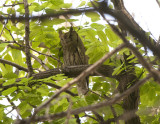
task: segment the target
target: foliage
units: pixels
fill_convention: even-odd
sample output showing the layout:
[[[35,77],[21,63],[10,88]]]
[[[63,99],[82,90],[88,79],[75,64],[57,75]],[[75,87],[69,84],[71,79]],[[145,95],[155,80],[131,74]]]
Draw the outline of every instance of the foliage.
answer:
[[[89,64],[93,64],[100,59],[107,53],[114,49],[122,43],[122,41],[112,30],[108,24],[100,23],[101,18],[99,13],[95,12],[87,12],[78,16],[75,13],[72,19],[49,18],[40,20],[38,19],[30,20],[30,31],[29,40],[31,44],[31,60],[34,73],[38,73],[47,69],[42,65],[45,64],[50,69],[59,68],[62,62],[63,64],[63,56],[58,31],[61,30],[68,31],[70,27],[65,27],[64,25],[66,21],[77,25],[78,17],[80,17],[82,21],[84,17],[91,20],[78,26],[75,26],[74,29],[80,36],[86,48],[86,53],[89,57]],[[61,74],[56,75],[43,79],[36,80],[31,77],[26,79],[28,73],[23,70],[20,70],[10,64],[0,63],[0,101],[1,99],[0,108],[0,117],[1,123],[11,123],[15,122],[17,114],[21,118],[27,118],[31,116],[34,109],[46,101],[54,94],[58,91],[56,87],[51,86],[56,85],[62,87],[73,79]],[[65,92],[55,100],[50,103],[49,108],[43,109],[38,113],[38,116],[42,116],[46,114],[52,114],[67,111],[71,103],[72,110],[78,108],[99,103],[105,100],[109,97],[109,99],[114,97],[116,88],[118,87],[119,82],[114,78],[98,76],[90,76],[89,81],[90,82],[89,86],[91,91],[86,97],[78,96],[70,96]],[[0,58],[12,62],[25,68],[27,68],[26,57],[24,50],[25,25],[25,21],[8,20],[5,22],[0,22],[0,32],[2,33],[0,37]],[[159,123],[159,109],[160,87],[154,80],[150,80],[140,88],[140,102],[139,109],[137,113],[140,116],[142,123]],[[45,14],[58,13],[59,11],[63,11],[72,7],[72,3],[66,3],[62,0],[39,0],[38,2],[35,0],[28,0],[30,16],[41,14]],[[103,64],[113,66],[114,70],[112,75],[115,76],[126,70],[124,62],[123,54],[129,55],[129,49],[123,49],[104,62]],[[1,11],[1,15],[7,17],[9,15],[24,16],[25,12],[24,5],[19,3],[23,0],[6,0],[4,5],[14,4],[18,5],[11,7],[0,6],[7,11]],[[96,112],[105,120],[107,120],[114,117],[112,106],[118,117],[123,113],[123,109],[120,103],[98,109]],[[98,123],[95,118],[98,117],[93,113],[89,111],[78,114],[83,124],[91,124]],[[137,77],[144,78],[149,73],[138,64],[135,67]],[[58,124],[66,122],[66,117],[63,118],[51,120],[51,123]],[[83,7],[87,5],[89,6],[92,4],[82,0],[76,7]],[[142,55],[144,55],[143,45],[137,44],[136,48],[139,48]],[[128,60],[132,63],[138,63],[137,59],[130,59],[135,57],[133,54]],[[69,90],[75,94],[77,94],[76,84]],[[68,123],[76,123],[74,116],[72,116]],[[154,60],[154,56],[145,56],[153,60]],[[128,39],[133,43],[131,35]],[[44,124],[48,124],[49,122],[45,120]],[[64,10],[60,8],[65,8]],[[38,60],[42,62],[41,64]],[[17,80],[21,78],[18,82]]]

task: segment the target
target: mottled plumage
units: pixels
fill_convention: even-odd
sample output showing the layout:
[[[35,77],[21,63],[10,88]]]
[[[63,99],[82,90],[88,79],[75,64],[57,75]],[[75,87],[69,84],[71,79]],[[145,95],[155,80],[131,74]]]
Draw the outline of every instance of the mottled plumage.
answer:
[[[88,64],[88,58],[85,54],[85,48],[82,41],[78,35],[76,31],[73,31],[72,27],[69,32],[65,33],[59,32],[60,37],[63,50],[63,54],[64,66],[80,65],[84,65]],[[87,93],[88,89],[88,78],[84,79],[80,80],[82,81],[77,82],[77,84],[78,94],[81,95],[81,94],[83,95]]]

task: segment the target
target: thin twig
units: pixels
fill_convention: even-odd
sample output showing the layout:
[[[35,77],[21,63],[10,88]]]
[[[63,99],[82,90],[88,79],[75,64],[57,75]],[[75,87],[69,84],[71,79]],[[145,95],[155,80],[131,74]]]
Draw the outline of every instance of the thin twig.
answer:
[[[19,69],[20,70],[24,70],[22,71],[28,72],[28,69],[24,67],[10,61],[6,60],[0,58],[0,63],[2,63],[10,65],[15,67]]]
[[[31,53],[30,52],[30,56],[40,63],[45,70],[49,70],[49,68],[45,65],[43,61]],[[19,47],[9,44],[8,46],[12,48],[13,49],[21,50],[25,52],[24,47]]]
[[[19,2],[17,3],[11,4],[9,5],[3,4],[4,7],[8,7],[12,6],[12,7],[17,5],[24,4],[23,2]]]
[[[51,56],[53,55],[48,55],[40,52],[34,49],[30,48],[31,50],[38,53],[39,54],[50,57],[55,60],[59,62],[61,64],[63,64],[60,60],[55,57]]]
[[[7,24],[9,19],[7,19],[3,26],[2,30],[0,34],[0,38],[2,34],[4,29],[5,28]],[[7,18],[9,18],[13,8],[13,6],[10,10],[10,11]],[[12,4],[15,4],[16,0],[15,2]],[[2,17],[1,15],[0,18]],[[2,20],[1,19],[1,21],[2,21]]]
[[[57,89],[60,89],[63,88],[55,84],[47,82],[41,82],[49,86]],[[78,94],[76,94],[68,90],[65,91],[65,92],[72,96],[78,96]]]
[[[22,118],[18,109],[16,105],[12,102],[8,96],[6,96],[6,97],[8,101],[13,107],[13,109],[15,109],[17,113],[17,117],[20,116]]]
[[[6,41],[0,40],[0,44],[3,43],[16,43],[13,41]]]
[[[84,117],[88,117],[93,119],[94,120],[98,122],[98,120],[96,118],[89,115],[85,113]]]
[[[72,104],[73,104],[70,97],[69,95],[68,98],[67,97],[69,104],[67,112],[67,116],[66,119],[67,117],[65,124],[69,124],[70,116],[71,116]]]
[[[23,45],[22,45],[17,42],[16,41],[13,36],[10,30],[11,29],[8,29],[5,25],[5,29],[9,31],[11,38],[12,36],[13,42],[21,47],[23,47]]]

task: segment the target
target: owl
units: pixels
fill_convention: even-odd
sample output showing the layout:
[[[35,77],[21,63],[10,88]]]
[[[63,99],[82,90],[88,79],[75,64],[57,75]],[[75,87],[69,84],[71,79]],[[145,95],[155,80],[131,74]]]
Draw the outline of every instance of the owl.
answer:
[[[72,27],[71,27],[69,32],[65,33],[61,33],[63,32],[59,31],[59,36],[60,38],[63,51],[63,56],[64,66],[68,66],[81,65],[87,65],[88,63],[88,56],[85,55],[85,51],[86,51],[82,41],[75,30],[74,32]],[[83,79],[78,82],[76,82],[77,86],[78,94],[81,95],[85,95],[88,91],[88,77],[84,79]]]

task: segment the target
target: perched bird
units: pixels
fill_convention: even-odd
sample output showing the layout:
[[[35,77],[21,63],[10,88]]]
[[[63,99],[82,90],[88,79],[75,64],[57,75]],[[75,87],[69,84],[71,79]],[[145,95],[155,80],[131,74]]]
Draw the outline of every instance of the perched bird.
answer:
[[[87,65],[88,63],[88,56],[85,55],[85,51],[86,51],[82,41],[75,30],[74,32],[72,27],[71,27],[69,32],[66,33],[62,33],[62,31],[59,31],[59,36],[61,41],[63,52],[64,67],[65,66],[82,65]],[[88,91],[88,76],[87,78],[80,80],[82,81],[77,82],[77,86],[78,94],[81,95],[85,95]]]

